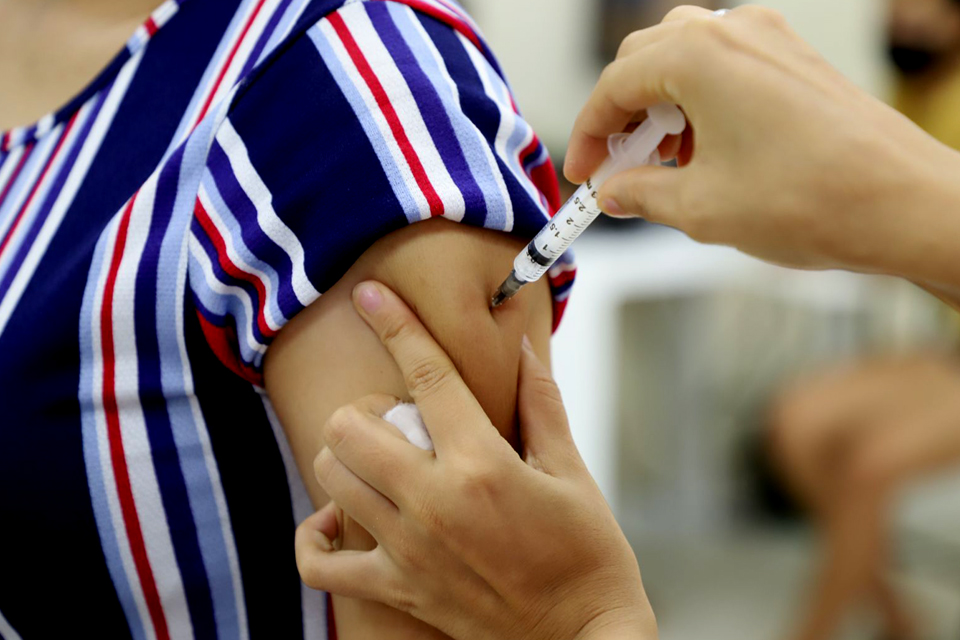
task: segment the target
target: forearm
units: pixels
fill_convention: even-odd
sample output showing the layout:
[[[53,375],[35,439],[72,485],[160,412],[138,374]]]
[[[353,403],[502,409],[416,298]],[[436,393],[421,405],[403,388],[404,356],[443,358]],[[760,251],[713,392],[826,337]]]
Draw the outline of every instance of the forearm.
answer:
[[[863,196],[870,203],[857,217],[857,221],[837,249],[857,269],[869,273],[882,273],[910,280],[955,307],[960,307],[960,154],[930,138],[919,143],[894,148],[890,145],[878,146],[881,151],[875,158],[876,166],[871,192]]]

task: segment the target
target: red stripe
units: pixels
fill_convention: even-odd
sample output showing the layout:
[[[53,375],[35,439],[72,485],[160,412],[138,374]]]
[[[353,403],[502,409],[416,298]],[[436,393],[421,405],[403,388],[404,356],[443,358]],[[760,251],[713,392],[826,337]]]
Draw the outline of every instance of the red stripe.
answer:
[[[218,89],[238,50],[250,28],[257,16],[263,5],[265,0],[259,0],[250,17],[246,23],[240,35],[231,50],[224,64],[221,68],[216,80],[204,104],[196,123],[199,123],[205,116]]]
[[[258,386],[263,387],[263,380],[262,375],[242,361],[238,356],[237,339],[235,329],[230,326],[223,328],[214,325],[203,316],[199,308],[196,312],[204,335],[218,359],[232,371],[244,379]]]
[[[10,136],[10,131],[5,131],[0,139],[0,151],[4,152],[8,150],[9,146]]]
[[[158,31],[158,27],[153,17],[149,17],[144,24],[144,26],[149,36],[152,37]]]
[[[169,640],[169,633],[162,606],[146,550],[129,476],[124,450],[115,389],[115,358],[112,319],[115,286],[136,194],[134,194],[122,215],[104,293],[101,309],[101,337],[104,367],[103,376],[103,405],[106,418],[111,460],[126,531],[135,565],[158,640]]]
[[[53,151],[49,157],[38,179],[34,183],[32,188],[26,200],[22,206],[4,238],[0,244],[0,256],[1,256],[22,219],[25,212],[29,207],[48,171],[58,154],[62,146],[77,118],[79,110],[70,119],[66,125]]]
[[[472,42],[481,52],[485,52],[486,48],[474,30],[470,25],[433,5],[419,0],[396,0],[401,3],[407,5],[416,10],[435,18],[448,25]]]
[[[553,308],[553,316],[552,331],[556,332],[560,324],[566,308],[568,300],[564,300],[559,302],[554,301]]]
[[[531,180],[538,189],[546,198],[550,207],[550,215],[555,215],[562,205],[559,189],[559,183],[556,171],[551,159],[548,158],[545,162],[531,171],[530,176]]]
[[[430,181],[382,85],[360,49],[339,13],[333,13],[328,18],[344,45],[356,67],[373,94],[390,127],[419,186],[429,203],[431,216],[441,216],[444,211],[443,203]]]
[[[34,143],[30,142],[24,150],[24,151],[2,192],[0,192],[0,203],[2,203],[5,199],[13,185],[16,181],[22,169],[30,155],[34,147]]]
[[[263,282],[256,276],[241,270],[229,260],[225,243],[222,237],[198,198],[195,205],[195,212],[196,218],[207,235],[213,243],[216,249],[220,266],[232,277],[248,282],[255,287],[259,299],[257,303],[257,322],[262,334],[267,337],[275,336],[277,332],[268,326],[265,316],[265,307],[267,295]]]
[[[576,270],[572,270],[563,272],[555,277],[551,277],[549,281],[552,287],[556,288],[564,285],[574,280],[576,276]]]

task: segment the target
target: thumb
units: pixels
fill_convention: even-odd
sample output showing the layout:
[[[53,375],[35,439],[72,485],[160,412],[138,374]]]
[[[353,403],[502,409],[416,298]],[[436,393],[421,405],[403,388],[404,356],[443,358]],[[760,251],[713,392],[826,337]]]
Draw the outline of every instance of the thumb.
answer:
[[[526,463],[539,470],[553,475],[560,472],[584,466],[573,440],[559,389],[546,366],[541,362],[533,350],[528,338],[524,336],[519,373],[518,396],[518,407],[520,427],[520,435]]]
[[[600,190],[599,201],[603,211],[614,217],[637,216],[652,222],[673,226],[679,211],[680,190],[684,169],[656,166],[644,166],[618,174],[607,180]]]

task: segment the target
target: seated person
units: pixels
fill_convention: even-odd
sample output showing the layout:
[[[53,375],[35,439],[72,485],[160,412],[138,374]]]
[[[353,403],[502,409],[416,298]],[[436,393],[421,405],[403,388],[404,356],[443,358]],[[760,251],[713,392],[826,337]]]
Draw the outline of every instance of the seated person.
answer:
[[[370,392],[405,394],[399,372],[352,308],[349,292],[360,279],[377,278],[405,297],[444,346],[504,436],[514,440],[516,381],[522,335],[546,358],[552,323],[558,321],[570,272],[552,282],[530,287],[509,304],[491,313],[489,299],[516,254],[557,206],[556,182],[546,151],[518,113],[495,60],[464,13],[448,0],[169,0],[152,14],[111,64],[63,107],[32,126],[13,128],[0,136],[0,484],[0,511],[11,523],[0,546],[0,634],[8,638],[65,637],[87,627],[108,638],[429,638],[438,634],[402,614],[367,603],[327,599],[300,584],[293,547],[295,524],[326,502],[312,476],[318,428],[334,408]],[[84,59],[99,24],[118,24],[141,4],[106,0],[69,10],[69,2],[37,17],[31,3],[0,4],[0,24],[41,26],[26,44],[49,72],[33,83],[12,59],[0,62],[0,79],[10,79],[0,100],[0,129],[29,109],[7,105],[3,97],[21,95],[41,113],[45,97],[83,77],[74,71],[103,63]],[[79,584],[49,615],[50,585]],[[368,536],[346,523],[345,545],[369,545]],[[20,44],[18,27],[0,35]]]

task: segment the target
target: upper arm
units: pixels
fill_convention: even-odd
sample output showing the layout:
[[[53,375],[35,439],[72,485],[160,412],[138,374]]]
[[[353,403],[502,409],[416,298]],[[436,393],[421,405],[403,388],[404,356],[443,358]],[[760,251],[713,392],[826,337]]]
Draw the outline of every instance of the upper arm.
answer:
[[[327,500],[313,476],[312,462],[322,445],[318,430],[334,409],[371,393],[388,393],[407,398],[402,376],[385,348],[352,307],[351,292],[356,283],[373,278],[391,287],[411,306],[452,360],[494,424],[504,436],[515,441],[517,380],[522,336],[526,334],[542,358],[547,358],[551,323],[551,300],[545,282],[533,285],[495,312],[489,309],[490,298],[523,242],[505,235],[439,220],[420,223],[389,235],[370,248],[337,284],[287,325],[275,341],[265,362],[265,386],[285,431],[308,490],[317,508]],[[391,638],[425,638],[434,633],[411,618],[376,604],[337,598],[334,603],[339,638],[380,637],[389,628]],[[343,527],[344,545],[353,548],[372,547],[373,541],[349,519]]]
[[[317,504],[324,499],[312,477],[312,460],[322,445],[317,434],[318,428],[336,408],[371,393],[388,393],[408,398],[401,374],[389,354],[352,307],[351,289],[363,280],[376,279],[390,287],[407,302],[446,351],[492,421],[504,436],[515,442],[515,425],[517,377],[522,337],[527,334],[541,357],[548,358],[551,323],[551,302],[545,281],[530,287],[507,304],[491,312],[490,297],[511,266],[512,259],[523,246],[522,241],[500,233],[466,227],[439,220],[416,224],[387,236],[368,250],[336,285],[286,326],[271,347],[265,365],[265,386],[291,442],[299,466]]]

